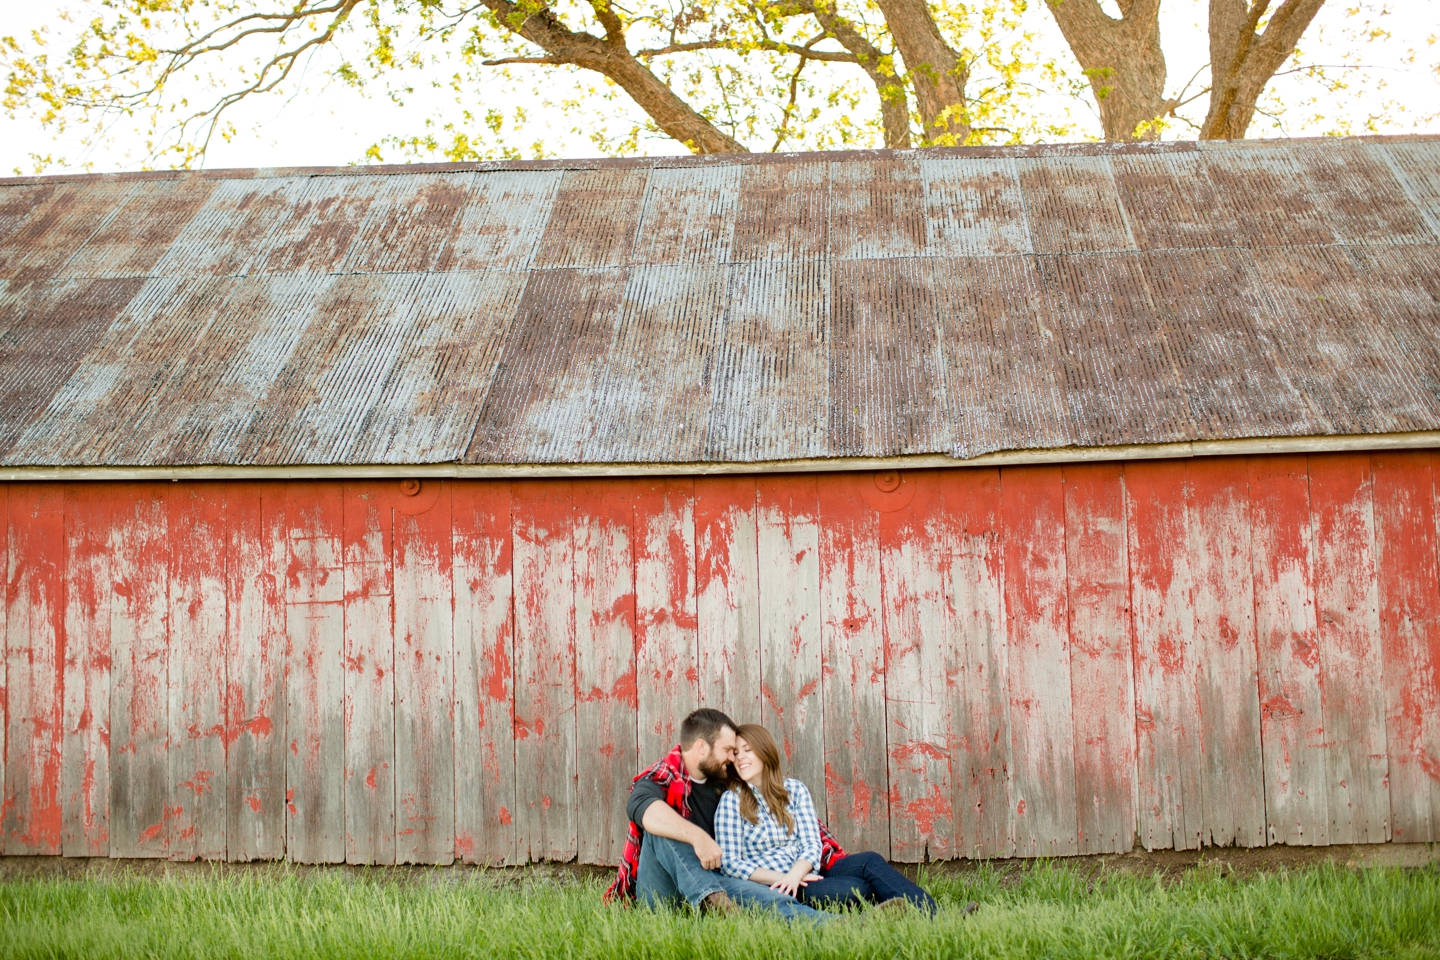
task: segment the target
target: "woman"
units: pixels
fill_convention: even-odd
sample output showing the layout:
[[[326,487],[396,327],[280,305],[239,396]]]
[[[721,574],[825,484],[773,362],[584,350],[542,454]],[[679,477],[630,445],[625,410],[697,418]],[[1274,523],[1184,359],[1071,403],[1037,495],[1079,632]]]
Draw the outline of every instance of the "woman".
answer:
[[[820,825],[810,793],[803,782],[782,776],[779,751],[772,737],[762,725],[744,724],[737,729],[735,768],[742,781],[721,797],[715,816],[715,836],[723,852],[722,873],[764,884],[812,906],[895,902],[896,906],[908,903],[933,915],[937,909],[935,900],[873,852],[843,855],[823,865]]]

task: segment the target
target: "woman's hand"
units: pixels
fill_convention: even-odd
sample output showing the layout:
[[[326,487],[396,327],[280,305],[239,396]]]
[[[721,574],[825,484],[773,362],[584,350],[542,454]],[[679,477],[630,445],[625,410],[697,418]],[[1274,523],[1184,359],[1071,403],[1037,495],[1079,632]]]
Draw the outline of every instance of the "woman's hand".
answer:
[[[804,885],[802,879],[796,876],[792,873],[788,873],[780,879],[770,885],[770,889],[780,892],[792,897],[796,897],[799,887]]]
[[[797,897],[799,888],[810,882],[817,881],[822,878],[812,872],[812,866],[808,861],[801,859],[794,864],[790,870],[781,878],[770,884],[770,888],[792,897]]]

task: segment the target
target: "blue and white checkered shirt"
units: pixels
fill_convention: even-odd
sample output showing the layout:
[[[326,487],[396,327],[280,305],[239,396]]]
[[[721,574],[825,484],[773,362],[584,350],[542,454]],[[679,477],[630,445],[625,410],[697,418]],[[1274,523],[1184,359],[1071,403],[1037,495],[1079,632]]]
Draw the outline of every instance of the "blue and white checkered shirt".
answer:
[[[786,874],[802,857],[814,867],[819,866],[822,850],[817,813],[810,793],[803,782],[787,777],[783,783],[789,795],[789,812],[796,825],[795,833],[789,835],[770,812],[763,796],[757,791],[753,791],[758,807],[758,823],[753,825],[740,814],[739,795],[735,790],[727,791],[720,799],[714,818],[715,838],[724,853],[721,869],[725,875],[747,880],[755,870],[763,868]],[[747,784],[739,789],[752,789]]]

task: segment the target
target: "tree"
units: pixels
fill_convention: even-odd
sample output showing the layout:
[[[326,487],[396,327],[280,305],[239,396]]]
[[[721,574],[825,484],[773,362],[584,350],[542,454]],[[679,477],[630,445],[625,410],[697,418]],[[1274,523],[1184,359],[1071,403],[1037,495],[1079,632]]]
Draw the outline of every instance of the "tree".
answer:
[[[1173,98],[1165,97],[1166,64],[1160,41],[1160,0],[1117,0],[1120,19],[1105,14],[1098,0],[1047,0],[1047,4],[1090,84],[1107,140],[1157,139],[1168,116],[1185,103],[1184,92]],[[1263,89],[1293,52],[1325,0],[1263,0],[1209,0],[1210,83],[1198,96],[1209,95],[1208,111],[1198,130],[1199,139],[1237,139],[1245,136]]]
[[[392,97],[414,93],[403,77],[445,57],[460,65],[448,82],[462,97],[465,116],[498,129],[504,110],[486,102],[487,72],[534,68],[590,71],[628,96],[645,114],[649,129],[705,154],[865,143],[872,127],[889,147],[1024,140],[1038,131],[1022,110],[1040,63],[1019,21],[1026,0],[875,0],[700,0],[362,0],[92,0],[73,44],[60,52],[49,35],[1,40],[7,72],[4,106],[12,113],[35,108],[42,123],[58,131],[76,124],[98,136],[126,121],[145,122],[150,161],[185,166],[200,162],[216,136],[231,136],[228,115],[242,100],[293,89],[306,66],[328,51],[331,75],[359,87],[382,82]],[[452,122],[440,133],[386,137],[389,147],[429,147],[458,160],[483,152]],[[624,151],[645,131],[633,131],[628,141],[604,146]],[[861,118],[854,111],[868,99],[875,114]]]

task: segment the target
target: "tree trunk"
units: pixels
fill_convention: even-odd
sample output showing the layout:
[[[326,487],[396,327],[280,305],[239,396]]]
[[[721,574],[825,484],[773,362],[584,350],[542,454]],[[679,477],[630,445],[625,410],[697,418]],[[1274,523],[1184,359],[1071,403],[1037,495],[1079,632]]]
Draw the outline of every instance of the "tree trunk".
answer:
[[[1285,0],[1274,13],[1262,33],[1256,33],[1259,22],[1271,5],[1270,0],[1254,0],[1253,5],[1247,6],[1246,0],[1210,0],[1209,28],[1212,81],[1210,105],[1199,136],[1201,140],[1243,138],[1253,117],[1258,98],[1273,75],[1293,52],[1299,40],[1325,0]]]
[[[1149,140],[1158,138],[1160,131],[1153,121],[1165,115],[1175,104],[1165,99],[1166,65],[1160,42],[1158,14],[1161,0],[1118,0],[1123,19],[1116,20],[1105,14],[1096,0],[1047,0],[1047,4],[1068,44],[1089,80],[1099,109],[1105,138],[1111,141]]]
[[[665,133],[698,154],[737,154],[750,152],[742,144],[717,128],[694,110],[629,52],[620,22],[605,3],[595,3],[597,17],[606,28],[606,38],[569,30],[548,7],[526,16],[511,0],[483,0],[498,22],[546,51],[549,62],[574,65],[601,73],[622,88]]]
[[[807,1],[804,8],[814,16],[821,27],[857,58],[858,63],[870,78],[879,95],[885,146],[892,149],[907,149],[910,145],[910,122],[908,98],[899,77],[882,71],[881,66],[884,55],[865,38],[849,21],[835,13],[833,7],[811,3]]]
[[[968,67],[946,43],[925,0],[877,0],[889,31],[902,55],[907,76],[911,81],[924,129],[924,143],[929,144],[962,145],[972,131],[966,114],[965,88],[968,78]]]

